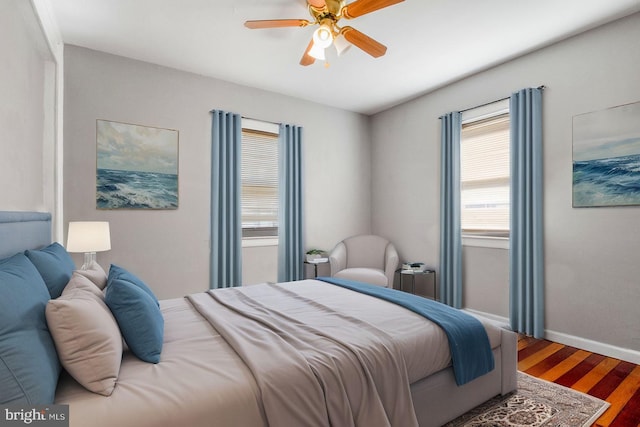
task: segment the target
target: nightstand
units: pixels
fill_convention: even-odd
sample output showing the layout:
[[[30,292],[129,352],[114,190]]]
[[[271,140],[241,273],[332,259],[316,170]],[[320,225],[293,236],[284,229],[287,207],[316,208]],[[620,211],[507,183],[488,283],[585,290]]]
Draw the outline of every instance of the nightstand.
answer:
[[[305,279],[314,279],[319,276],[330,276],[329,264],[328,260],[321,262],[314,262],[304,261],[305,273]]]
[[[423,271],[418,271],[398,269],[395,273],[394,289],[397,289],[430,299],[437,300],[436,277],[436,271],[428,269]]]

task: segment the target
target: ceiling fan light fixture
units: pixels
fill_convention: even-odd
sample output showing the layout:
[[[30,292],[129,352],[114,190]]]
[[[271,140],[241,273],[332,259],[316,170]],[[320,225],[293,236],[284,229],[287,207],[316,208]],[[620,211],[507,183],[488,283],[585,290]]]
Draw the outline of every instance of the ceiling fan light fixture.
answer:
[[[318,60],[325,60],[325,48],[321,46],[314,42],[312,48],[308,51],[308,55]]]
[[[334,41],[334,45],[336,49],[338,56],[342,56],[343,54],[349,50],[352,45],[348,42],[344,36],[340,33],[335,37]]]
[[[318,25],[300,61],[300,65],[308,66],[314,63],[316,59],[325,61],[325,49],[334,44],[338,56],[342,56],[353,45],[376,59],[386,54],[387,47],[361,32],[349,26],[340,27],[339,22],[342,18],[353,19],[402,2],[406,0],[351,0],[348,5],[346,0],[305,0],[308,6],[308,10],[312,20],[304,19],[282,19],[250,20],[245,22],[245,26],[250,29],[293,27],[305,27],[311,25]]]
[[[324,49],[328,47],[332,44],[333,40],[333,35],[330,27],[326,24],[322,24],[319,28],[314,31],[313,37],[314,45],[319,46]]]

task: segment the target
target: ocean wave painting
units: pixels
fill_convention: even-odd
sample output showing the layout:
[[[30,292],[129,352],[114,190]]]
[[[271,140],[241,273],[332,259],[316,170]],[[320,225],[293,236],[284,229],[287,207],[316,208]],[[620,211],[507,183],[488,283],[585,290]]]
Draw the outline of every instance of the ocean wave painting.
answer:
[[[97,208],[102,209],[176,209],[178,205],[178,175],[149,172],[111,170],[106,169],[97,169]]]
[[[640,205],[640,102],[576,116],[573,121],[573,207],[595,207]]]
[[[178,132],[174,130],[148,127],[101,120],[97,120],[97,163],[96,186],[96,208],[101,209],[178,209]]]
[[[640,205],[640,155],[621,157],[574,162],[573,175],[574,206],[607,206]]]

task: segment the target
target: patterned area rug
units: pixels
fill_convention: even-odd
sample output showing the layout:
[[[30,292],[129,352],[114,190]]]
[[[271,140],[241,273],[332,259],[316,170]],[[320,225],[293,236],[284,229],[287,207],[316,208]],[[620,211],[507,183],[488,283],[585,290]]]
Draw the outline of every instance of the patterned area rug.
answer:
[[[549,382],[541,380],[520,372],[518,372],[518,391],[504,396],[498,396],[472,410],[455,420],[445,425],[445,427],[536,427],[540,426],[551,427],[587,427],[592,425],[608,407],[609,403],[583,393]]]

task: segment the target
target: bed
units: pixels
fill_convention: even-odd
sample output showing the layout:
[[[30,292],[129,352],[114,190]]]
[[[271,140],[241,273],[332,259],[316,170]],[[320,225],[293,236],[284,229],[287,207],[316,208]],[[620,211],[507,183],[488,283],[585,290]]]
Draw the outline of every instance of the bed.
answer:
[[[156,302],[164,325],[157,363],[145,362],[134,354],[134,346],[121,345],[122,353],[110,393],[91,392],[62,368],[53,398],[54,403],[69,405],[71,426],[240,426],[399,425],[440,426],[496,395],[508,393],[516,389],[517,344],[516,335],[506,328],[485,319],[479,319],[488,340],[494,369],[460,386],[459,373],[454,372],[447,333],[433,322],[397,304],[321,280],[306,280],[297,282],[257,285],[228,290],[219,290]],[[50,214],[0,212],[0,260],[24,250],[46,247],[50,242]]]

